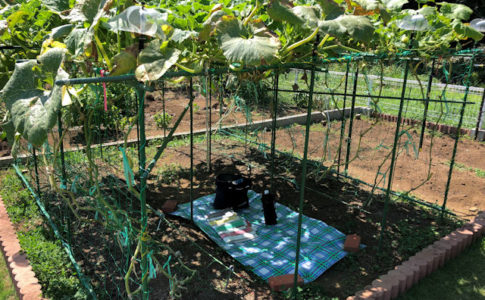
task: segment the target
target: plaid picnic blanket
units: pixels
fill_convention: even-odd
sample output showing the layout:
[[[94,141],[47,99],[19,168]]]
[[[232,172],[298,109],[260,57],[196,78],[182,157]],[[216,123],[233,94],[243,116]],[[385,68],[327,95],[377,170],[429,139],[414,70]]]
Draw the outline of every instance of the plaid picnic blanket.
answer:
[[[248,191],[250,205],[248,209],[238,210],[238,214],[250,222],[257,235],[255,239],[243,242],[230,244],[224,242],[206,220],[206,215],[216,211],[212,206],[215,194],[204,196],[194,201],[193,207],[194,223],[223,249],[238,261],[266,281],[270,277],[294,273],[296,252],[296,245],[298,225],[298,213],[279,203],[275,203],[279,224],[271,226],[265,225],[261,199],[261,195],[253,191]],[[342,249],[346,236],[334,228],[318,220],[303,215],[299,272],[305,283],[313,281],[334,264],[344,257],[347,253]],[[171,214],[190,219],[190,203],[180,204],[178,210]]]

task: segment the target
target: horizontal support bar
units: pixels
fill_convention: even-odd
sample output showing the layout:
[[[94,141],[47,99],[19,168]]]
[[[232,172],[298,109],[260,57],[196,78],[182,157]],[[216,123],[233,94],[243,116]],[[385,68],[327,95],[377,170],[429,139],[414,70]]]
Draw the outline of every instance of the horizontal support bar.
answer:
[[[404,100],[426,102],[426,101],[440,103],[446,103],[471,104],[475,104],[475,102],[465,102],[461,101],[449,100],[429,99],[429,100],[417,98],[404,98]],[[401,100],[401,97],[391,96],[379,96],[367,94],[357,94],[354,96],[361,98],[363,97],[368,98],[388,99],[395,100]],[[351,93],[343,93],[321,92],[315,91],[312,93],[317,94],[325,95],[342,96],[353,96],[353,94]],[[303,90],[297,90],[297,91],[286,89],[278,89],[279,92],[305,93],[309,93],[309,91]],[[270,90],[274,90],[272,89],[267,89]]]

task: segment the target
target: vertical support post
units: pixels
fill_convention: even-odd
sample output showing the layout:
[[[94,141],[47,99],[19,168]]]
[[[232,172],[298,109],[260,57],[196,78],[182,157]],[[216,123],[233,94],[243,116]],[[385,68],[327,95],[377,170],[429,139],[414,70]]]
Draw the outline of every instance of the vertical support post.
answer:
[[[407,83],[407,81],[409,70],[409,59],[406,59],[402,89],[399,109],[396,127],[394,141],[391,156],[391,161],[389,169],[388,185],[386,191],[384,209],[383,216],[381,224],[381,231],[380,235],[378,248],[381,249],[383,237],[387,222],[387,214],[389,209],[390,193],[392,188],[392,184],[397,148],[400,135],[400,127],[402,119],[402,114]]]
[[[61,109],[59,109],[58,114],[58,133],[60,141],[59,140],[60,145],[60,149],[61,167],[61,186],[59,186],[63,189],[67,189],[67,180],[65,164],[64,148],[63,141],[62,119],[62,113]]]
[[[36,151],[34,146],[32,146],[32,152],[34,163],[34,168],[36,179],[35,177],[37,188],[37,192],[39,196],[40,197],[41,197],[40,182],[39,180],[38,165]]]
[[[140,185],[140,212],[141,216],[140,221],[141,225],[140,237],[141,249],[142,293],[142,299],[144,300],[149,298],[148,282],[148,270],[149,272],[146,245],[144,238],[147,226],[146,197],[147,172],[145,171],[146,167],[146,142],[145,123],[144,102],[145,86],[137,86],[136,91],[138,102],[138,120],[140,136],[139,142],[139,163]]]
[[[422,125],[420,136],[419,147],[419,151],[421,151],[423,143],[425,129],[426,127],[428,109],[429,105],[429,101],[432,88],[432,83],[434,70],[435,66],[436,58],[433,58],[432,63],[430,74],[428,79],[428,83],[424,111]]]
[[[339,144],[338,153],[337,172],[337,176],[340,176],[341,150],[342,152],[343,136],[345,131],[346,119],[345,113],[346,107],[347,88],[348,86],[348,77],[350,66],[350,60],[351,59],[347,60],[345,78],[344,94],[343,103],[342,115],[341,126]]]
[[[165,99],[165,83],[166,82],[162,81],[162,111],[164,119],[164,124],[167,125],[168,125],[166,121],[167,119],[166,120],[167,114],[166,116]],[[164,126],[163,129],[164,138],[166,138],[166,127],[168,126]]]
[[[189,195],[190,201],[190,213],[191,221],[193,221],[193,79],[194,78],[190,77],[189,90],[189,98],[190,124],[190,191]]]
[[[276,128],[277,122],[278,100],[279,77],[279,72],[277,69],[274,76],[274,86],[273,109],[272,124],[271,147],[271,193],[275,192],[274,184],[275,186],[274,179],[274,175],[276,171],[275,168],[275,156]]]
[[[317,46],[319,42],[319,36],[318,34],[313,47],[312,58],[311,78],[310,80],[309,95],[306,122],[304,149],[302,164],[301,182],[300,186],[299,201],[298,230],[297,235],[296,248],[295,267],[294,274],[293,293],[294,299],[297,299],[297,288],[298,276],[299,260],[301,243],[302,225],[303,205],[304,201],[307,167],[308,148],[310,131],[311,120],[311,116],[313,101],[313,97],[315,78],[315,67],[317,55],[316,52]]]
[[[461,133],[461,129],[463,121],[464,114],[469,92],[469,79],[473,69],[473,64],[476,52],[474,52],[468,67],[468,71],[464,80],[464,84],[466,88],[460,112],[460,116],[456,134],[455,139],[450,165],[445,191],[441,214],[441,218],[443,218],[446,207],[452,175],[455,162],[455,158],[458,144]]]
[[[209,174],[211,171],[211,104],[212,90],[211,85],[212,83],[210,74],[207,74],[205,80],[206,78],[206,150],[207,170]]]
[[[485,106],[484,108],[485,100],[485,91],[484,89],[482,96],[482,98],[479,113],[476,126],[475,134],[474,139],[476,140],[478,137],[479,130],[482,128],[483,119],[485,114]]]
[[[356,70],[354,76],[352,98],[350,115],[349,132],[348,130],[347,144],[344,175],[345,174],[346,176],[348,172],[349,161],[350,157],[351,143],[353,124],[355,110],[356,94],[358,82],[359,68],[357,64]]]
[[[222,73],[219,77],[219,130],[221,130],[222,126],[222,121],[221,123],[222,118],[223,102],[223,89],[224,91],[222,84]]]

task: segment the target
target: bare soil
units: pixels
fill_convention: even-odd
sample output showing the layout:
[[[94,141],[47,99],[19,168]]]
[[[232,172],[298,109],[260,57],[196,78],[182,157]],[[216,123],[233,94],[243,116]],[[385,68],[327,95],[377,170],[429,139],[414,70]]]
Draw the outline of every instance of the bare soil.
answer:
[[[459,226],[460,221],[446,218],[441,221],[436,212],[408,202],[391,202],[380,250],[379,245],[385,200],[381,192],[372,193],[370,187],[326,173],[315,165],[331,166],[337,164],[341,122],[330,122],[324,125],[312,124],[309,146],[310,162],[303,213],[323,221],[346,234],[358,233],[367,247],[356,254],[351,254],[332,267],[313,283],[306,285],[302,295],[305,300],[324,296],[344,298],[361,289],[377,277],[434,241]],[[150,213],[149,228],[152,237],[181,252],[183,261],[198,272],[182,293],[182,299],[241,299],[255,292],[259,299],[282,298],[281,294],[271,293],[267,284],[226,254],[191,222],[175,217],[167,217],[173,226],[162,226],[158,217]],[[301,161],[281,154],[275,158],[275,182],[270,181],[271,160],[259,151],[257,146],[249,145],[227,138],[217,138],[212,143],[212,170],[208,172],[205,143],[197,143],[194,150],[194,180],[192,199],[215,192],[214,175],[223,172],[238,172],[251,177],[254,190],[259,192],[271,185],[275,188],[278,201],[297,211],[299,200],[299,185],[301,181]],[[407,125],[400,141],[392,190],[405,192],[413,189],[410,194],[422,200],[442,205],[454,140],[452,136],[426,133],[423,147],[417,157],[414,151],[419,139],[419,129]],[[394,138],[395,124],[370,120],[354,120],[350,151],[349,175],[372,184],[379,170],[378,186],[387,187],[389,159],[383,160],[390,153]],[[466,218],[484,209],[485,179],[472,169],[485,170],[485,144],[465,139],[459,141],[456,163],[461,167],[454,169],[446,206],[461,217]],[[149,180],[147,202],[158,210],[167,199],[176,199],[182,203],[191,201],[189,184],[190,150],[187,145],[167,148]],[[291,127],[278,129],[276,143],[279,150],[290,152],[297,156],[303,156],[304,127],[297,125]],[[163,130],[156,127],[152,114],[163,109],[158,95],[154,95],[154,100],[146,100],[147,136],[163,135]],[[169,92],[166,96],[166,111],[174,115],[172,125],[189,101],[179,93]],[[198,109],[194,114],[194,129],[206,128],[206,99],[199,95],[195,99]],[[152,296],[158,299],[166,299],[169,282],[161,275],[151,282]],[[226,106],[223,124],[246,124],[245,113]],[[98,259],[96,245],[108,245],[100,243],[80,243],[77,251],[92,252],[91,263]],[[81,145],[80,131],[71,131],[65,141],[67,148]],[[260,132],[249,137],[269,145],[271,132]],[[124,177],[121,162],[111,163],[114,173],[121,181]],[[339,169],[343,171],[348,139],[344,136]],[[187,113],[176,132],[189,131],[190,121]],[[88,241],[98,227],[87,227],[80,240]],[[177,167],[170,182],[164,182],[168,164]],[[87,260],[83,266],[89,275],[101,271],[100,267],[91,267]],[[213,101],[212,126],[217,126],[219,112]],[[120,135],[113,133],[103,135],[102,142],[118,140]],[[267,111],[253,114],[253,120],[270,118]],[[284,113],[293,114],[302,111],[295,108],[289,108]],[[98,159],[98,166],[107,165],[106,157]],[[231,275],[223,265],[234,267],[235,275]],[[130,133],[130,138],[136,138],[136,131]],[[368,199],[373,199],[368,206],[363,206]],[[149,148],[149,157],[154,154],[153,148]],[[116,274],[114,279],[119,280],[123,274]],[[249,172],[246,162],[252,166]],[[386,173],[385,181],[380,181]]]

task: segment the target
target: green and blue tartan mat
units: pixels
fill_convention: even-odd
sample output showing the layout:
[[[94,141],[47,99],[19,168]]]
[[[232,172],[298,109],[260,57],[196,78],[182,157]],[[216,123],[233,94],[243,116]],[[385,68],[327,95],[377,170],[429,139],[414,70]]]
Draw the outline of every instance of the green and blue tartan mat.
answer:
[[[251,223],[254,230],[257,234],[257,238],[244,242],[229,244],[224,242],[206,220],[206,215],[217,211],[212,206],[215,194],[205,196],[193,201],[193,214],[195,224],[201,229],[214,241],[235,259],[265,280],[273,276],[293,274],[295,267],[296,245],[298,226],[298,213],[279,203],[275,204],[279,224],[271,226],[265,225],[261,199],[261,195],[253,191],[249,191],[248,195],[250,204],[249,208],[238,211],[238,215],[242,216]],[[347,252],[343,251],[343,245],[346,237],[343,233],[319,220],[304,216],[303,215],[299,272],[305,283],[313,281],[334,264],[346,256]],[[180,204],[178,210],[171,214],[190,219],[190,203]]]

